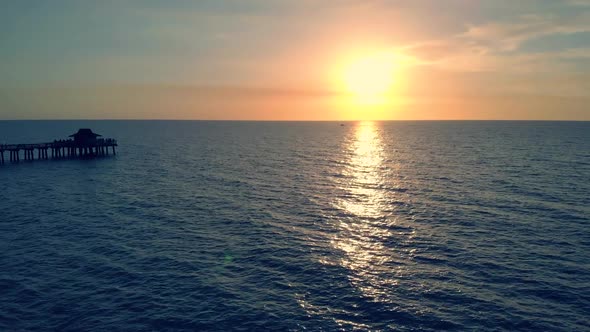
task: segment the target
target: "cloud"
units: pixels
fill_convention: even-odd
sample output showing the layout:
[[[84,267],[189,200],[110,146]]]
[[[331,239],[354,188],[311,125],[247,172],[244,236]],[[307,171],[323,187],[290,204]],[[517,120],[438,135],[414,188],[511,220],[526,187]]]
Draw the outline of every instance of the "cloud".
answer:
[[[569,34],[581,32],[590,32],[590,13],[582,13],[572,17],[558,16],[549,16],[527,15],[520,17],[518,22],[493,22],[481,25],[469,25],[467,31],[458,36],[467,41],[489,47],[494,50],[501,51],[515,51],[525,41],[545,36],[560,34]]]
[[[399,49],[405,54],[414,58],[416,64],[433,66],[458,71],[494,71],[509,70],[509,72],[536,71],[575,70],[573,60],[588,59],[590,50],[586,47],[563,49],[547,52],[527,53],[520,48],[525,42],[535,39],[556,35],[565,35],[577,33],[590,32],[590,12],[582,12],[571,15],[536,15],[532,14],[520,16],[514,22],[494,21],[477,25],[471,24],[467,25],[464,31],[444,39],[430,40],[405,46]]]

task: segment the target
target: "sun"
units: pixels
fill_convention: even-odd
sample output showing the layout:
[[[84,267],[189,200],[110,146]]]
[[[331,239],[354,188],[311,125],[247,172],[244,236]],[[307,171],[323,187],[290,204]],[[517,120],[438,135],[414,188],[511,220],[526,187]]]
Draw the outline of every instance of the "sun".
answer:
[[[342,82],[346,91],[355,97],[356,101],[361,104],[377,104],[385,102],[392,91],[395,82],[396,66],[395,57],[389,53],[379,53],[357,58],[344,65],[342,71]]]
[[[342,119],[357,120],[375,120],[395,118],[397,114],[408,101],[403,95],[408,88],[408,76],[413,63],[411,58],[391,46],[386,45],[382,47],[370,47],[342,50],[339,57],[335,58],[330,67],[329,76],[333,87],[333,91],[337,92],[332,100]]]

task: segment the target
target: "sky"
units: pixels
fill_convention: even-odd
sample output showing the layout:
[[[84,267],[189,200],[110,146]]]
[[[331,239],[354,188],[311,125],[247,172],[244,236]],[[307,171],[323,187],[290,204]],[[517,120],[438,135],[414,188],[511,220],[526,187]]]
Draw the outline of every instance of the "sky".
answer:
[[[0,2],[0,119],[195,119],[218,120],[453,120],[457,119],[476,120],[590,120],[590,0],[337,0],[329,1],[293,0],[205,0],[197,1],[165,0],[20,0]],[[382,59],[353,72],[354,65],[376,57]],[[386,82],[379,87],[372,86],[379,81]]]

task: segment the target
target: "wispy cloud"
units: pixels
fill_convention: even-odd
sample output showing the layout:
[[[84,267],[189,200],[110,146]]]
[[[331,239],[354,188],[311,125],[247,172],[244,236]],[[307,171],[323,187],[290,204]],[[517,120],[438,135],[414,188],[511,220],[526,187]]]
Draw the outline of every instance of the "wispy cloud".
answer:
[[[458,36],[469,42],[488,47],[493,50],[498,51],[512,51],[518,49],[523,42],[540,37],[561,34],[569,34],[581,32],[590,32],[590,13],[584,13],[569,17],[529,15],[520,17],[516,22],[493,22],[482,25],[470,25],[466,32]]]
[[[522,16],[511,22],[496,21],[477,25],[469,24],[464,31],[448,38],[436,40],[430,40],[405,46],[400,49],[408,55],[415,57],[417,64],[442,67],[450,70],[469,71],[491,71],[500,70],[523,71],[557,69],[563,70],[564,64],[550,60],[559,60],[563,61],[588,58],[589,51],[587,47],[562,49],[546,52],[525,52],[520,49],[525,42],[548,36],[590,32],[590,12],[584,12],[571,16],[565,17],[533,15]]]

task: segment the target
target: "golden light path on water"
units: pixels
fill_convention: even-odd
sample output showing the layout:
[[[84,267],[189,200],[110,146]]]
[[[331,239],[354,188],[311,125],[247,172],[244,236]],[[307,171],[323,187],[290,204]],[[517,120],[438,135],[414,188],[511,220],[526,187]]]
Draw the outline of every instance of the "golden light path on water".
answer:
[[[386,189],[387,171],[384,147],[378,125],[373,122],[361,122],[355,127],[354,137],[348,148],[350,152],[350,159],[343,175],[346,182],[342,183],[343,187],[349,194],[336,201],[336,206],[345,212],[348,217],[340,220],[338,224],[339,232],[332,240],[333,247],[343,251],[344,255],[339,264],[350,271],[350,281],[352,285],[361,291],[363,295],[374,301],[387,302],[388,295],[398,282],[391,277],[395,272],[389,263],[392,259],[391,251],[385,246],[384,242],[393,236],[389,226],[394,222],[390,217],[390,194]]]
[[[338,194],[330,199],[330,203],[337,211],[333,218],[332,228],[337,232],[330,231],[327,239],[330,247],[336,250],[340,255],[318,256],[320,263],[329,266],[338,266],[345,269],[349,283],[367,301],[397,306],[396,290],[401,280],[408,272],[403,262],[407,259],[401,249],[390,248],[394,238],[405,246],[412,241],[413,230],[398,224],[393,201],[406,201],[398,190],[394,174],[398,166],[395,162],[391,162],[390,152],[386,150],[382,135],[382,131],[378,123],[366,121],[354,124],[344,141],[342,165],[339,175],[331,178]],[[345,313],[347,309],[317,305],[306,300],[304,296],[300,296],[297,301],[310,314],[331,316],[335,313]],[[341,316],[332,319],[344,329],[369,329],[370,327],[355,319],[356,313],[350,313],[350,320]]]

